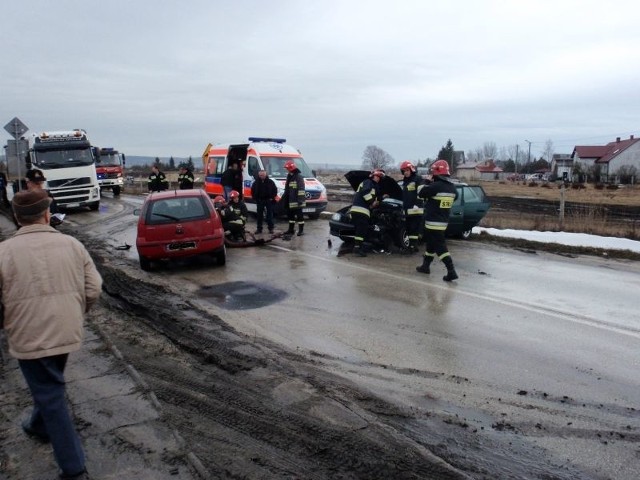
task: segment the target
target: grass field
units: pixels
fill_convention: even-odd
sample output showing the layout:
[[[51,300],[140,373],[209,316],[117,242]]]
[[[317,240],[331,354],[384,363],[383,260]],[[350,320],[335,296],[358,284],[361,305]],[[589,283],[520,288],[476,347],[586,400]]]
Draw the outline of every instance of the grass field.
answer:
[[[565,196],[565,201],[579,203],[603,205],[640,206],[640,186],[623,186],[616,189],[597,188],[592,184],[587,184],[582,188],[566,187],[564,192]],[[550,184],[538,183],[528,184],[524,182],[492,181],[479,181],[488,196],[495,197],[528,197],[536,199],[555,201],[560,201],[561,191],[557,184]]]

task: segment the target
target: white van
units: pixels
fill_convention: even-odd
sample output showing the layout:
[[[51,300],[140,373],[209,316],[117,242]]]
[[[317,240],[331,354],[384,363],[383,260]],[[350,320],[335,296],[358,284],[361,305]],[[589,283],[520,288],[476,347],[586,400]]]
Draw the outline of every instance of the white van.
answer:
[[[305,180],[305,191],[306,205],[303,212],[311,218],[318,218],[327,206],[327,196],[326,189],[322,183],[315,178],[315,174],[309,167],[298,149],[286,143],[286,139],[274,138],[248,137],[248,143],[210,145],[203,156],[205,175],[205,189],[211,198],[223,194],[223,188],[221,184],[221,178],[229,164],[237,163],[243,167],[243,197],[249,211],[256,213],[257,208],[255,202],[251,197],[251,186],[260,170],[265,170],[270,178],[274,181],[278,189],[278,200],[284,193],[285,183],[288,172],[283,165],[290,160],[295,163]],[[276,213],[281,213],[281,201],[279,203],[280,208],[276,208]]]

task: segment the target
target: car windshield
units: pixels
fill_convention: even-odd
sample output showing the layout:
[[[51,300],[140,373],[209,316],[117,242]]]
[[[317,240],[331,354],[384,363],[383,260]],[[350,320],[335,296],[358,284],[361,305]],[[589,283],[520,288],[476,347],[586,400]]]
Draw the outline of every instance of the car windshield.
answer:
[[[206,219],[209,215],[209,211],[201,197],[185,197],[181,198],[172,198],[160,199],[152,202],[147,211],[146,220],[148,224],[160,224],[173,223]]]
[[[261,156],[265,168],[267,171],[268,175],[274,178],[285,178],[289,172],[283,167],[287,161],[293,161],[301,173],[303,177],[308,178],[313,177],[313,173],[302,157]]]
[[[83,149],[51,150],[35,151],[33,164],[39,168],[44,169],[49,169],[64,168],[74,166],[92,165],[95,162],[89,148],[85,148]]]
[[[119,154],[109,153],[111,154],[101,154],[98,159],[97,164],[99,166],[104,166],[102,167],[111,166],[119,166],[121,165],[120,161]]]

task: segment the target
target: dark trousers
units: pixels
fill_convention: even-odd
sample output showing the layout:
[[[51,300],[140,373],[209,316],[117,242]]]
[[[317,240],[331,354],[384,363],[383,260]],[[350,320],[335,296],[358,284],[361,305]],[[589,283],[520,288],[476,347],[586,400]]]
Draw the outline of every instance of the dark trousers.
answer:
[[[273,214],[274,207],[273,203],[268,200],[266,201],[259,201],[256,203],[257,207],[257,230],[262,230],[263,226],[263,219],[266,211],[266,222],[269,230],[274,230],[274,212]]]
[[[411,215],[407,214],[406,219],[406,224],[407,234],[412,245],[418,244],[420,229],[423,225],[422,215]]]
[[[355,212],[351,212],[352,223],[354,224],[354,230],[355,228],[354,237],[355,245],[360,246],[366,238],[368,233],[370,221],[370,217],[363,213]]]
[[[293,233],[295,226],[296,222],[299,226],[304,224],[304,217],[303,213],[302,208],[289,208],[287,211],[288,222],[289,226],[289,231]]]
[[[425,228],[425,240],[426,244],[425,255],[436,256],[441,259],[448,255],[448,250],[446,245],[445,236],[445,230],[437,230]]]
[[[42,436],[48,436],[52,445],[56,462],[64,474],[73,475],[82,472],[85,468],[85,459],[83,449],[66,404],[64,371],[68,354],[29,360],[19,360],[19,365],[33,398],[34,406],[30,421],[30,429]]]

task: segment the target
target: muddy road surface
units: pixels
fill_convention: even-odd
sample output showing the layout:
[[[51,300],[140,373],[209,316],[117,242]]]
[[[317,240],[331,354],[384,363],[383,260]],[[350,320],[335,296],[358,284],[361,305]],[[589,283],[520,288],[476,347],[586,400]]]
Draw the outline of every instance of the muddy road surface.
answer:
[[[462,287],[444,288],[439,277],[407,281],[405,274],[417,260],[396,255],[372,258],[355,265],[350,257],[337,259],[338,239],[328,248],[328,226],[308,221],[307,231],[319,241],[275,242],[259,251],[230,249],[225,268],[206,258],[164,266],[151,273],[139,271],[134,248],[128,251],[115,248],[136,241],[132,211],[141,200],[124,195],[122,200],[105,199],[102,211],[70,215],[62,230],[80,238],[92,253],[106,282],[100,306],[90,315],[147,382],[162,405],[166,421],[179,432],[210,478],[425,479],[632,479],[640,469],[639,367],[636,353],[640,338],[637,320],[621,293],[617,308],[589,304],[589,315],[580,311],[586,302],[577,298],[569,316],[559,300],[538,299],[532,288],[524,299],[513,283],[500,278],[540,260],[498,249],[497,265],[488,265],[493,247],[482,246],[483,261],[469,243],[450,243],[460,259]],[[559,289],[551,278],[564,266],[545,256],[549,266],[528,278],[532,285],[548,283]],[[620,275],[636,278],[638,267],[628,264],[603,265],[586,259],[584,269],[598,271],[620,268]],[[275,264],[285,264],[291,280],[283,279]],[[488,310],[487,321],[473,320],[478,310]],[[401,309],[404,294],[415,299]],[[572,342],[558,342],[558,336],[572,338]],[[603,340],[586,341],[595,334]],[[474,261],[474,271],[464,263]]]

